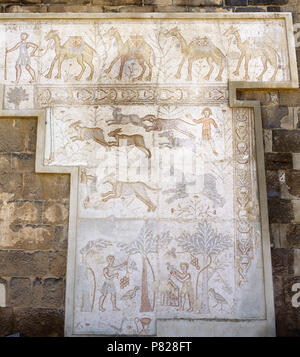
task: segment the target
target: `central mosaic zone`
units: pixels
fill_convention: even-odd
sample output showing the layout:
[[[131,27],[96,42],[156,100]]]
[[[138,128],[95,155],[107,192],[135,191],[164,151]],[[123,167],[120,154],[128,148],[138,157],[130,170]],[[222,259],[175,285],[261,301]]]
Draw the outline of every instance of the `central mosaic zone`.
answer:
[[[253,176],[255,172],[252,142],[251,109],[230,109],[226,99],[217,103],[203,102],[197,105],[118,105],[53,107],[47,127],[46,155],[45,162],[49,165],[67,165],[80,166],[78,202],[74,327],[74,334],[155,334],[157,318],[236,318],[240,317],[239,288],[248,282],[248,271],[254,260],[256,265],[260,259],[260,230],[258,204]],[[258,309],[254,314],[249,310],[250,317],[259,317],[263,310]]]

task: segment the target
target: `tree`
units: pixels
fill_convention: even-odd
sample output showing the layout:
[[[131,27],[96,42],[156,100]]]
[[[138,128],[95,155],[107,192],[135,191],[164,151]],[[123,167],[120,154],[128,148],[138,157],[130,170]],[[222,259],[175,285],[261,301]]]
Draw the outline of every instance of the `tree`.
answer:
[[[184,232],[178,237],[176,239],[182,249],[192,255],[201,255],[203,258],[203,266],[201,269],[197,262],[195,265],[198,271],[195,290],[196,292],[196,300],[198,303],[198,287],[200,274],[203,273],[202,287],[202,291],[201,312],[205,313],[209,312],[208,293],[208,269],[212,262],[212,256],[217,255],[232,246],[232,242],[230,236],[218,233],[209,225],[207,221],[202,222],[204,223],[198,223],[197,227],[194,233],[192,234]]]
[[[120,243],[117,245],[127,253],[127,254],[132,255],[139,254],[142,258],[142,267],[141,290],[141,297],[140,312],[150,312],[154,310],[155,304],[155,291],[153,298],[153,305],[151,305],[148,288],[148,277],[147,266],[149,266],[151,270],[153,281],[155,281],[155,275],[154,270],[149,258],[149,254],[157,254],[159,246],[169,238],[169,232],[165,233],[161,236],[158,235],[154,236],[151,227],[147,224],[145,224],[140,231],[136,239],[132,242],[128,244],[126,243]]]

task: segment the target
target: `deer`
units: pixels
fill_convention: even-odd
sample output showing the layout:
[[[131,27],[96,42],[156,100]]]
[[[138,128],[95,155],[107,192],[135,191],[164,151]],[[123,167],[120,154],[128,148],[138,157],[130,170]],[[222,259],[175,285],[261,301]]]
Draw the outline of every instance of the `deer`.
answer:
[[[121,133],[122,128],[118,128],[108,133],[109,138],[110,137],[114,137],[116,140],[116,146],[120,146],[120,139],[124,139],[128,140],[126,146],[129,146],[134,145],[135,146],[146,154],[149,160],[151,158],[151,154],[150,150],[145,146],[144,136],[138,134],[130,135],[125,134]]]
[[[113,111],[112,113],[113,119],[106,120],[106,122],[108,125],[112,125],[116,124],[120,125],[132,124],[138,126],[144,127],[143,118],[140,118],[138,115],[134,114],[128,114],[128,115],[120,113],[122,112],[121,108],[115,107],[112,106]]]
[[[117,146],[117,142],[108,142],[105,140],[104,133],[103,129],[96,127],[88,127],[82,126],[80,125],[81,121],[77,121],[75,122],[69,126],[69,128],[73,128],[77,131],[77,135],[73,136],[70,138],[73,142],[76,141],[92,140],[105,147]]]

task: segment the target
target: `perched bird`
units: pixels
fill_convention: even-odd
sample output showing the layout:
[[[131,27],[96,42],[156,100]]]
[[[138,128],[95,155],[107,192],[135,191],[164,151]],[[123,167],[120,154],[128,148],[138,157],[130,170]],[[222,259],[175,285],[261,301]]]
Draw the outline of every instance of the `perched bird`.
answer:
[[[212,288],[210,288],[209,291],[213,297],[215,299],[216,303],[213,307],[215,307],[219,305],[221,306],[220,310],[222,313],[223,309],[223,304],[228,304],[228,303],[222,295],[218,293]]]
[[[174,248],[172,248],[165,253],[165,255],[172,256],[170,257],[176,258],[176,248],[172,247]]]
[[[121,298],[121,300],[129,300],[133,299],[136,295],[137,290],[141,289],[137,286],[135,286],[134,289],[132,289],[126,292]]]

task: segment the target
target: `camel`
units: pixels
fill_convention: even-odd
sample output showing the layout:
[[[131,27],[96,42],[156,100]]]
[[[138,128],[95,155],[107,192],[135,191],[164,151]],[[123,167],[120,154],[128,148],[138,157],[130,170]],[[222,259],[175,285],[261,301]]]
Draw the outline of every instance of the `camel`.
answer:
[[[231,25],[229,29],[223,35],[227,36],[233,35],[236,41],[236,45],[240,51],[240,55],[236,69],[233,73],[236,76],[238,76],[242,62],[245,58],[244,66],[245,72],[244,79],[249,81],[248,65],[251,58],[256,57],[260,57],[263,65],[263,70],[257,78],[257,80],[262,81],[264,73],[267,71],[267,67],[268,61],[274,69],[273,74],[270,79],[271,81],[275,80],[278,70],[278,64],[277,57],[278,55],[275,49],[264,39],[261,40],[261,43],[254,47],[252,42],[248,40],[242,41],[239,32],[237,28]]]
[[[175,76],[177,79],[181,78],[181,71],[184,64],[188,59],[188,73],[187,80],[190,81],[192,80],[192,68],[194,61],[199,60],[205,58],[210,68],[208,74],[203,78],[208,81],[214,69],[213,62],[219,67],[219,71],[215,79],[217,81],[221,81],[224,68],[223,62],[225,61],[225,57],[221,50],[214,45],[211,40],[206,37],[198,37],[194,39],[188,44],[184,38],[179,31],[178,26],[166,32],[166,37],[175,37],[179,42],[181,47],[181,51],[183,56],[178,68],[177,72]]]
[[[119,74],[116,79],[121,80],[122,78],[124,66],[126,62],[133,59],[137,60],[139,64],[142,68],[142,71],[140,75],[134,78],[134,80],[142,80],[145,72],[147,68],[145,64],[146,63],[148,67],[149,71],[146,81],[151,81],[152,75],[152,71],[151,56],[155,60],[154,52],[152,48],[143,38],[143,36],[131,36],[130,40],[127,40],[124,44],[117,29],[113,27],[106,32],[104,36],[117,39],[116,40],[118,48],[118,54],[110,64],[108,68],[104,72],[108,74],[111,71],[113,66],[121,59]]]
[[[53,68],[58,60],[58,66],[57,75],[55,76],[56,80],[61,78],[61,67],[64,60],[67,59],[76,58],[78,63],[81,67],[81,71],[75,78],[76,80],[80,80],[86,68],[85,62],[89,66],[91,70],[90,74],[87,78],[88,81],[92,80],[94,73],[93,57],[95,50],[84,41],[81,36],[70,36],[66,42],[62,46],[60,43],[60,38],[56,30],[51,30],[45,37],[46,41],[52,40],[54,41],[55,51],[55,57],[52,62],[48,74],[44,76],[50,79],[52,76]]]

